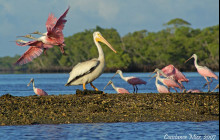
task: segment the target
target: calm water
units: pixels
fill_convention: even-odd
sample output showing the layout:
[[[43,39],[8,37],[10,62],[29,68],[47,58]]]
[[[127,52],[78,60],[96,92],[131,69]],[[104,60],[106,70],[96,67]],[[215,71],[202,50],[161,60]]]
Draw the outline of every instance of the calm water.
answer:
[[[219,121],[210,121],[208,122],[150,122],[128,123],[107,123],[85,124],[72,124],[50,125],[42,125],[20,126],[0,126],[0,139],[4,140],[27,139],[39,139],[43,140],[50,139],[54,140],[55,139],[68,139],[72,140],[73,139],[82,140],[86,139],[91,140],[110,140],[108,139],[115,140],[119,139],[128,140],[152,140],[159,139],[157,140],[167,139],[173,136],[181,136],[187,139],[192,139],[191,135],[194,136],[201,137],[201,140],[208,136],[214,140],[219,140]]]
[[[0,140],[29,139],[78,139],[87,139],[91,140],[96,139],[100,140],[107,139],[122,139],[126,140],[141,139],[147,140],[162,139],[170,139],[175,136],[182,137],[189,139],[202,138],[219,139],[219,121],[210,121],[206,122],[150,122],[128,123],[107,123],[85,124],[71,124],[49,125],[36,125],[14,126],[0,126]],[[33,86],[27,87],[27,85],[32,77],[35,79],[35,86],[44,89],[47,93],[51,95],[68,94],[75,94],[75,89],[82,89],[82,86],[75,86],[65,87],[64,85],[67,81],[69,74],[0,74],[0,96],[4,94],[9,93],[15,96],[25,96],[34,95],[32,87]],[[150,77],[150,73],[125,73],[124,76],[134,76],[139,77],[148,82],[147,85],[143,85],[139,86],[139,93],[157,93],[155,85],[155,79],[149,81]],[[201,87],[205,84],[205,79],[197,73],[184,73],[190,81],[189,83],[184,83],[185,89],[199,89],[203,91],[207,91],[208,90]],[[107,73],[109,74],[104,74],[99,78],[92,83],[99,89],[103,91],[103,88],[111,78],[115,74],[111,73]],[[113,80],[116,86],[125,88],[131,92],[133,91],[132,86],[123,81],[118,75]],[[116,93],[110,85],[105,91],[107,93]],[[216,79],[212,84],[211,89],[212,89],[219,83]],[[88,89],[92,89],[89,84],[87,86]],[[218,75],[220,73],[215,73]]]
[[[27,86],[31,78],[35,78],[35,86],[39,88],[44,89],[47,93],[51,95],[68,94],[75,94],[75,90],[77,89],[81,89],[82,91],[82,86],[70,86],[68,87],[64,86],[68,79],[69,75],[70,74],[64,73],[62,74],[0,74],[0,96],[4,94],[9,93],[14,96],[25,96],[34,95],[33,89],[32,86],[28,87]],[[150,81],[149,82],[150,77],[150,73],[124,73],[124,76],[135,76],[147,81],[147,85],[142,85],[138,86],[139,90],[138,92],[141,93],[157,93],[156,87],[155,84],[155,78]],[[188,89],[199,89],[203,91],[207,91],[207,88],[202,88],[202,86],[206,83],[205,79],[196,72],[192,72],[194,73],[184,73],[186,76],[190,81],[189,83],[183,83],[187,90]],[[100,90],[102,90],[114,74],[112,73],[105,73],[100,77],[93,82],[94,85]],[[132,93],[133,91],[133,87],[124,81],[117,75],[113,80],[114,84],[118,87],[122,87],[128,90]],[[108,93],[116,93],[112,87],[111,88],[111,85],[106,88],[105,92]],[[219,83],[218,80],[214,80],[212,84],[211,85],[211,89],[214,89],[217,84]],[[92,90],[91,86],[88,83],[87,88]],[[219,71],[215,74],[219,75]],[[170,90],[173,92],[175,91]],[[220,90],[215,90],[218,91]]]

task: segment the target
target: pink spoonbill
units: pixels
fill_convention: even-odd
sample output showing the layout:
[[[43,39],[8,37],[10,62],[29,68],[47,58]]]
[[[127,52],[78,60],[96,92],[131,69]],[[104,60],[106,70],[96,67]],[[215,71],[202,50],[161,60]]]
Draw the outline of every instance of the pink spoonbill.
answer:
[[[189,82],[189,78],[188,80],[185,75],[178,70],[178,69],[174,67],[175,66],[171,64],[167,66],[162,69],[162,70],[164,73],[165,74],[172,79],[176,81],[180,84],[183,89],[184,87],[182,83],[183,82]]]
[[[155,83],[157,90],[159,93],[170,93],[170,92],[167,87],[160,84],[158,84],[158,78],[161,78],[157,76],[159,75],[157,75]]]
[[[133,76],[129,77],[124,77],[122,71],[121,70],[117,70],[115,74],[112,78],[117,74],[119,74],[122,79],[131,85],[132,85],[134,90],[133,89],[133,93],[137,93],[138,90],[137,85],[141,85],[142,84],[146,85],[147,83],[147,82],[139,78]]]
[[[170,87],[173,88],[176,92],[178,91],[174,88],[176,87],[180,89],[181,91],[182,89],[173,79],[167,78],[161,78],[160,76],[161,72],[162,71],[158,69],[158,68],[156,69],[155,70],[153,73],[157,73],[157,77],[159,81],[168,87],[168,91],[170,91]]]
[[[35,87],[34,79],[32,77],[31,80],[27,86],[30,86],[31,82],[33,85],[33,89],[35,93],[36,94],[40,96],[47,96],[48,94],[43,90]]]
[[[211,79],[214,78],[217,80],[218,80],[218,76],[211,70],[207,67],[206,66],[202,66],[198,65],[197,60],[198,58],[196,54],[193,54],[189,59],[185,61],[185,63],[191,59],[194,58],[194,64],[199,74],[203,76],[207,82],[204,86],[204,88],[207,84],[208,86],[208,92],[210,92],[210,82],[211,84],[213,80]],[[209,77],[210,81],[208,79]]]
[[[64,41],[64,36],[62,31],[67,20],[65,19],[66,15],[68,12],[70,7],[68,7],[68,8],[58,20],[53,14],[49,14],[49,16],[46,22],[47,33],[41,33],[37,31],[31,34],[38,34],[42,36],[38,38],[36,38],[30,35],[20,36],[23,37],[32,39],[35,41],[27,41],[29,42],[24,41],[22,42],[21,40],[16,42],[17,45],[20,46],[28,46],[35,47],[39,48],[37,49],[28,48],[32,50],[30,51],[31,50],[26,51],[22,58],[18,60],[15,64],[21,65],[31,61],[35,58],[40,55],[39,52],[40,48],[41,49],[41,53],[43,48],[45,52],[48,48],[52,48],[55,45],[60,47],[61,52],[64,54],[64,49],[63,47],[65,46]],[[37,54],[32,51],[36,50],[38,54],[39,55],[35,55]],[[25,57],[29,55],[29,59]],[[23,61],[25,62],[20,62]]]
[[[118,93],[124,94],[125,93],[129,94],[129,91],[123,88],[119,87],[115,87],[114,83],[110,80],[106,86],[104,87],[104,91],[106,87],[111,84],[114,90]]]

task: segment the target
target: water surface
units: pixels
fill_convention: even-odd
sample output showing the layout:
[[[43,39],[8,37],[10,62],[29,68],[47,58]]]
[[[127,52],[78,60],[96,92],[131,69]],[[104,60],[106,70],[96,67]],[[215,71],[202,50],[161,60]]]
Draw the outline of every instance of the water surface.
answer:
[[[51,95],[68,94],[75,94],[76,89],[81,89],[82,91],[82,85],[76,86],[70,86],[68,87],[64,86],[68,79],[69,75],[69,74],[65,73],[57,74],[50,74],[46,73],[48,74],[0,74],[0,96],[4,94],[9,93],[14,96],[25,96],[34,95],[34,93],[32,87],[33,86],[27,87],[27,85],[32,77],[33,78],[35,79],[35,86],[44,90],[49,94]],[[157,93],[156,87],[155,84],[155,78],[150,81],[148,80],[152,78],[150,77],[150,73],[124,73],[124,76],[135,76],[147,81],[147,85],[140,85],[138,86],[139,90],[138,93]],[[187,73],[183,73],[187,76],[186,77],[191,81],[187,83],[183,83],[187,90],[188,89],[199,89],[205,92],[207,92],[207,86],[206,88],[202,88],[203,86],[206,82],[204,78],[196,72],[189,72]],[[114,74],[115,73],[104,73],[97,79],[92,83],[100,90],[102,90]],[[132,93],[133,91],[133,87],[121,79],[119,75],[117,75],[113,80],[114,84],[118,87],[122,87],[126,89],[130,92]],[[112,87],[108,86],[105,91],[107,93],[116,93]],[[219,83],[218,80],[214,80],[212,84],[211,85],[211,89],[214,89],[217,84]],[[93,90],[89,84],[85,86],[87,87],[87,89]],[[219,71],[215,74],[219,75]],[[176,92],[173,90],[171,90],[171,92]],[[215,90],[218,91],[220,90]]]

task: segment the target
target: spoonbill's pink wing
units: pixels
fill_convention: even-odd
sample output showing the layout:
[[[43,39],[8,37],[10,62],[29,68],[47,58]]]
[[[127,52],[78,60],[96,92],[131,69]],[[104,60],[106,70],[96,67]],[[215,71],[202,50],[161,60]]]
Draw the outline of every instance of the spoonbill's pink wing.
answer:
[[[212,77],[216,79],[217,81],[218,77],[213,71],[208,68],[209,67],[204,66],[204,67],[197,68],[198,73],[203,76],[206,77]]]
[[[125,89],[123,88],[118,88],[117,91],[119,93],[128,93],[130,92]]]
[[[162,69],[163,73],[164,73],[168,76],[171,76],[175,74],[175,67],[171,64],[167,66]]]
[[[48,95],[44,90],[37,88],[36,90],[36,94],[40,96],[47,96]]]
[[[147,83],[143,80],[139,78],[135,77],[129,77],[127,81],[129,84],[134,85],[141,84],[145,84]]]
[[[177,87],[181,89],[181,88],[174,80],[170,79],[164,79],[163,82],[163,84],[169,87]]]
[[[68,13],[70,7],[68,7],[68,8],[64,13],[57,21],[55,25],[54,24],[53,28],[47,28],[48,34],[47,32],[48,37],[53,37],[57,39],[57,43],[61,44],[62,43],[64,42],[64,37],[62,31],[64,27],[64,26],[67,21],[65,18],[67,13]]]
[[[189,78],[188,80],[185,75],[182,73],[176,68],[175,69],[175,77],[177,81],[185,82],[189,82]]]
[[[165,86],[161,85],[158,84],[157,87],[158,92],[161,93],[169,93],[169,91]]]
[[[43,51],[43,48],[32,46],[17,60],[18,61],[14,64],[17,65],[22,65],[27,63],[31,61],[35,58],[39,56],[40,56]]]
[[[57,21],[57,18],[53,16],[55,15],[53,14],[49,14],[48,18],[46,22],[46,26],[47,30],[52,30],[52,29],[55,25]]]

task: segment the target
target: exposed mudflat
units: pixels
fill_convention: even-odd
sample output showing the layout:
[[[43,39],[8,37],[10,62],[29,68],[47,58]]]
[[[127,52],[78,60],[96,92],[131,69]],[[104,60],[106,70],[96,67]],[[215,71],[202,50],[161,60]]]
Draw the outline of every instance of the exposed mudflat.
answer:
[[[41,97],[37,96],[19,97],[7,94],[0,97],[0,125],[18,125],[41,124],[53,124],[76,123],[99,123],[122,122],[141,122],[164,121],[202,121],[219,120],[219,93],[178,93],[160,94],[156,93],[134,94],[103,94],[99,91],[96,95],[96,92],[89,93],[90,91],[83,92],[77,90],[77,94],[69,95],[53,95]]]

